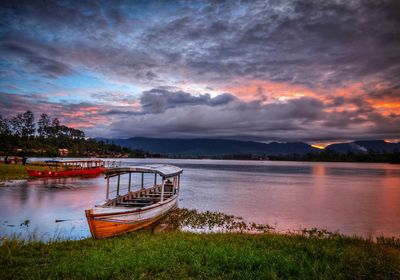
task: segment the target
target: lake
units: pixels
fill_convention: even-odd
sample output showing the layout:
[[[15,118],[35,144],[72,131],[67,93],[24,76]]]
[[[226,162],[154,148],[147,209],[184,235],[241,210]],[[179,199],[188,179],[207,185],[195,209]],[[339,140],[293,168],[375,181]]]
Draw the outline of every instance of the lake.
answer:
[[[350,235],[371,236],[400,236],[400,165],[360,163],[329,163],[211,160],[136,159],[122,159],[122,165],[127,166],[149,163],[169,163],[183,168],[179,206],[201,210],[219,211],[243,217],[246,221],[272,225],[282,232],[315,227]],[[32,236],[44,240],[65,238],[78,239],[90,236],[85,216],[84,210],[101,203],[105,198],[105,179],[101,176],[93,178],[42,179],[22,181],[0,187],[0,236],[16,235],[25,238]],[[134,178],[135,188],[139,188],[139,178]],[[151,181],[153,177],[145,179]]]

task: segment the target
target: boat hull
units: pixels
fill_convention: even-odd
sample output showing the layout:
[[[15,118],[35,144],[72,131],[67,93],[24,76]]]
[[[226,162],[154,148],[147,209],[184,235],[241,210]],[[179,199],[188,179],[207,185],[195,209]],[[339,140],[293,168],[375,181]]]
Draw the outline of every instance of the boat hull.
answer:
[[[61,171],[49,171],[31,170],[27,170],[28,173],[30,177],[46,178],[53,177],[63,177],[84,176],[89,176],[101,174],[105,172],[107,168],[94,168],[90,169],[75,170]]]
[[[134,210],[109,207],[107,212],[107,208],[85,210],[86,215],[90,230],[93,238],[106,238],[137,230],[148,226],[154,223],[164,216],[169,211],[177,206],[177,196],[176,196],[165,201],[146,207]]]

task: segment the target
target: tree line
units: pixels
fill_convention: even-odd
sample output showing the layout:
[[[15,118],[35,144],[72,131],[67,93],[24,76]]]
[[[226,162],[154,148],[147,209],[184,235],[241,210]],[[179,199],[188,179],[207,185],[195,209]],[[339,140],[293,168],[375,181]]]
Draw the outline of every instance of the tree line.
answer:
[[[29,110],[24,113],[18,114],[10,119],[4,118],[0,115],[0,135],[10,135],[23,138],[31,138],[35,137],[48,138],[55,138],[64,137],[72,139],[84,139],[85,135],[83,131],[69,127],[60,124],[60,122],[57,117],[52,119],[45,113],[41,114],[39,119],[37,123],[35,123],[35,118],[33,113]]]
[[[5,118],[0,115],[0,155],[16,155],[39,156],[59,156],[59,149],[68,149],[68,156],[123,156],[138,157],[151,156],[142,151],[126,148],[115,144],[97,140],[92,138],[86,138],[85,133],[81,130],[66,126],[61,124],[58,118],[52,118],[46,113],[41,114],[37,122],[35,122],[35,116],[30,110],[21,113],[9,118]]]
[[[179,155],[171,156],[170,157],[178,159],[184,158],[199,159],[235,160],[259,160],[282,161],[296,161],[319,162],[364,162],[387,163],[400,163],[400,152],[396,150],[393,153],[389,153],[385,151],[370,151],[366,154],[349,152],[345,153],[339,153],[335,151],[325,149],[321,151],[312,153],[300,154],[293,153],[291,154],[271,155],[263,154],[231,154],[208,156],[183,156]]]

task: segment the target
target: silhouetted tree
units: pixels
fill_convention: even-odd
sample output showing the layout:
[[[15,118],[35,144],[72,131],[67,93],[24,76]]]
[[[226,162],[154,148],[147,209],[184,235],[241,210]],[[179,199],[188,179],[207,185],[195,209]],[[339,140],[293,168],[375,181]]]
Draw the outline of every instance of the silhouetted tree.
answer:
[[[17,114],[17,116],[13,117],[10,122],[11,124],[12,131],[13,135],[20,137],[22,137],[23,129],[23,115],[21,114]]]
[[[11,134],[10,123],[8,119],[2,118],[1,114],[0,116],[0,135],[9,135]]]
[[[27,110],[22,116],[22,137],[33,137],[36,131],[34,119],[34,115],[31,111]]]
[[[51,123],[51,125],[49,129],[50,137],[57,138],[60,134],[60,120],[59,122],[58,118],[54,118]]]
[[[37,124],[38,130],[38,137],[35,137],[36,124],[34,122],[34,115],[30,110],[22,114],[18,114],[9,120],[0,116],[0,154],[8,154],[15,153],[16,148],[23,149],[24,156],[57,156],[60,148],[66,148],[70,150],[70,156],[90,156],[94,154],[107,155],[114,156],[118,154],[128,154],[131,156],[144,157],[145,153],[140,150],[132,150],[127,148],[123,148],[114,144],[108,144],[98,142],[94,139],[85,139],[85,135],[83,131],[60,124],[60,121],[56,118],[52,119],[46,114],[42,114]]]
[[[37,130],[40,137],[47,138],[49,135],[50,131],[51,121],[49,117],[46,113],[42,113],[38,122],[38,130]]]

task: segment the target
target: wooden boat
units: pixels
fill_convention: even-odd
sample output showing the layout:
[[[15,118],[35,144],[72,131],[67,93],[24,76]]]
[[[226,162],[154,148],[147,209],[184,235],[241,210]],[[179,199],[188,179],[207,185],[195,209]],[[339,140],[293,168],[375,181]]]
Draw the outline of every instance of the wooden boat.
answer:
[[[61,177],[82,176],[86,176],[97,175],[106,172],[105,162],[101,160],[74,160],[62,161],[50,160],[35,164],[37,168],[27,168],[28,174],[32,177],[43,177],[41,178],[50,177]]]
[[[176,207],[180,188],[180,176],[183,170],[178,167],[170,165],[161,165],[149,165],[121,168],[116,168],[107,170],[106,175],[107,184],[106,191],[106,202],[102,205],[96,206],[91,209],[85,211],[91,233],[94,238],[102,238],[109,237],[132,231],[134,231],[152,224],[161,218],[170,210]],[[140,185],[137,191],[132,190],[132,178],[135,173],[140,173]],[[151,186],[145,189],[144,182],[145,176],[151,176]],[[121,187],[121,178],[124,174],[128,176],[125,189]],[[110,181],[111,177],[116,183],[116,187],[110,190]],[[161,177],[161,184],[157,183],[157,177]],[[111,193],[114,193],[116,197],[110,198]]]

